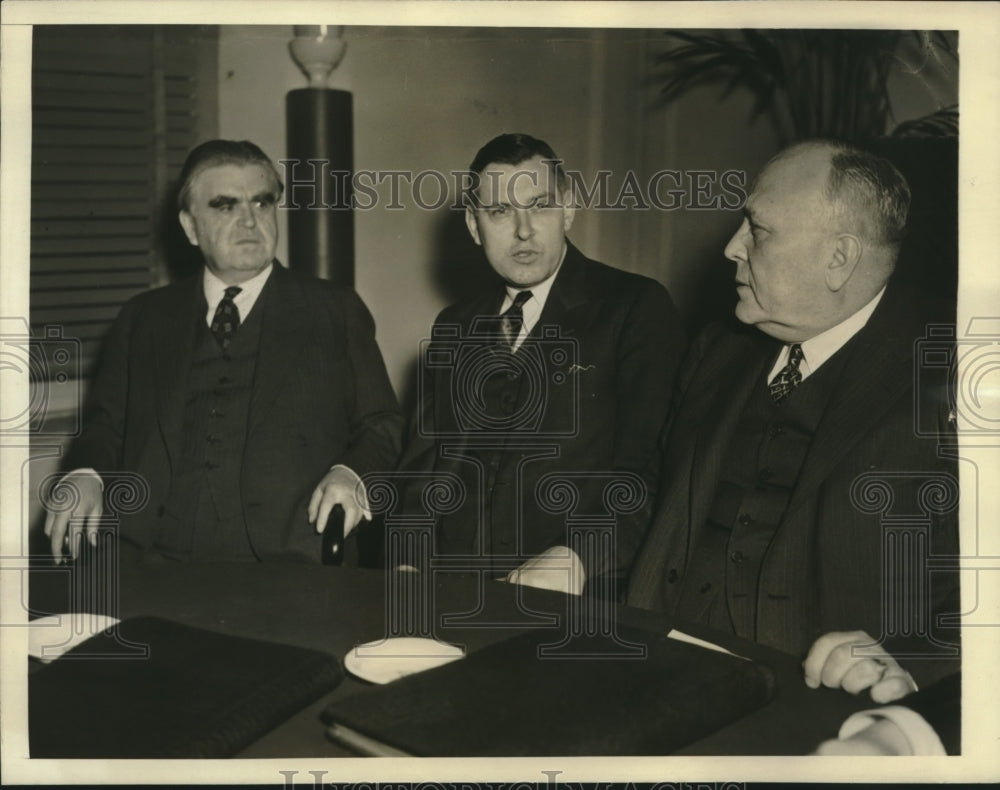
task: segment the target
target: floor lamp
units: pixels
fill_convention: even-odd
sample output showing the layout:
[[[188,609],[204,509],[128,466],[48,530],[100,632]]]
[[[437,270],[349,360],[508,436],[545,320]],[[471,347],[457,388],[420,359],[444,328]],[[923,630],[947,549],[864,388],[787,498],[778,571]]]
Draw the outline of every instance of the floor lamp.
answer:
[[[294,26],[295,37],[289,44],[292,57],[309,79],[309,87],[289,91],[286,99],[287,165],[285,170],[288,213],[289,267],[305,270],[341,285],[354,286],[354,231],[352,201],[353,152],[352,95],[349,91],[327,88],[327,79],[343,57],[346,45],[342,38],[343,28],[331,26]]]

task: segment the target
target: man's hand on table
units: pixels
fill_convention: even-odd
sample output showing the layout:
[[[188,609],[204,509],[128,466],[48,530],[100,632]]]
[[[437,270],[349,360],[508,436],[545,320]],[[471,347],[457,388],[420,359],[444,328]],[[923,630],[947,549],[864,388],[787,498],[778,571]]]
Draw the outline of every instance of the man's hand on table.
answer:
[[[365,488],[358,475],[346,466],[337,465],[330,470],[319,483],[313,493],[308,506],[308,522],[315,525],[317,533],[324,532],[331,512],[336,505],[341,505],[344,510],[344,537],[346,538],[362,519],[370,521],[372,517]]]
[[[103,512],[103,487],[101,479],[97,473],[90,470],[74,470],[64,476],[49,494],[44,503],[47,513],[43,532],[50,540],[52,554],[56,565],[65,561],[64,551],[75,559],[79,552],[80,541],[85,533],[91,546],[96,546],[98,525]],[[62,508],[63,503],[76,502],[71,508]]]
[[[585,575],[583,564],[577,554],[566,546],[554,546],[527,561],[509,573],[503,580],[510,583],[557,591],[567,594],[581,595],[584,587]]]
[[[880,718],[848,737],[831,739],[823,742],[817,748],[814,754],[822,756],[864,756],[868,755],[881,756],[900,756],[913,754],[912,746],[902,728],[890,718]]]
[[[891,702],[917,690],[917,686],[908,672],[902,668],[890,654],[877,645],[867,651],[874,655],[853,655],[853,648],[875,646],[875,640],[863,631],[831,632],[820,637],[812,646],[803,664],[805,683],[811,688],[818,688],[821,684],[831,688],[839,687],[854,695],[869,688],[872,700],[882,704]]]

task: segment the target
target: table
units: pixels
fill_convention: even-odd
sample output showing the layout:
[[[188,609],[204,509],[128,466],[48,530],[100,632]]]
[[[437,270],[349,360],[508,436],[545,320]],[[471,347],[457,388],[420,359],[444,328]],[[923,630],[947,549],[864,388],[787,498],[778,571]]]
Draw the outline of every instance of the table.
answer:
[[[531,628],[548,629],[556,642],[565,633],[572,614],[569,607],[583,604],[582,599],[498,582],[467,573],[434,572],[432,579],[401,578],[402,573],[296,564],[187,564],[165,563],[123,567],[110,606],[99,607],[120,618],[153,615],[228,634],[258,638],[327,651],[340,659],[356,645],[389,635],[385,602],[396,595],[390,591],[399,583],[424,584],[434,612],[426,621],[437,638],[473,651]],[[872,705],[866,697],[854,698],[840,690],[809,690],[802,680],[799,658],[659,614],[618,606],[613,608],[616,623],[661,633],[673,628],[714,642],[741,655],[767,662],[775,672],[776,688],[772,701],[752,714],[675,753],[693,755],[792,755],[809,753],[820,741],[833,736],[848,713]],[[328,740],[318,716],[329,701],[362,691],[369,684],[348,675],[340,686],[258,740],[238,756],[247,758],[348,756],[347,752]],[[31,573],[31,608],[35,616],[68,611],[74,572],[54,568]]]

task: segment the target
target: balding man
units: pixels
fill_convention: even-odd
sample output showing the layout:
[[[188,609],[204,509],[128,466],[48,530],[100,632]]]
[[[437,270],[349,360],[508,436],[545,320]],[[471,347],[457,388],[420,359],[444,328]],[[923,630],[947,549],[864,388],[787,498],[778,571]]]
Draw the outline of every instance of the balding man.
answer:
[[[656,514],[631,576],[627,601],[633,605],[663,610],[805,657],[807,684],[839,686],[853,692],[868,688],[880,703],[913,690],[912,678],[890,655],[948,652],[925,635],[939,612],[957,612],[955,576],[926,573],[923,566],[901,580],[883,559],[889,556],[882,513],[860,501],[858,484],[882,475],[892,493],[894,515],[921,510],[919,488],[930,480],[953,482],[953,468],[938,456],[936,441],[915,436],[913,343],[927,333],[913,296],[891,281],[909,204],[909,186],[892,165],[876,156],[834,142],[809,142],[784,150],[766,165],[747,200],[744,220],[724,252],[736,265],[738,325],[709,327],[693,345],[680,375],[680,388],[664,438],[664,468]],[[927,548],[933,555],[957,556],[957,525],[952,514],[928,514]],[[917,624],[917,643],[879,637],[901,631],[884,615],[893,600],[904,606],[903,620]],[[915,678],[948,672],[940,661],[912,661],[906,665]],[[868,658],[851,648],[883,641]]]

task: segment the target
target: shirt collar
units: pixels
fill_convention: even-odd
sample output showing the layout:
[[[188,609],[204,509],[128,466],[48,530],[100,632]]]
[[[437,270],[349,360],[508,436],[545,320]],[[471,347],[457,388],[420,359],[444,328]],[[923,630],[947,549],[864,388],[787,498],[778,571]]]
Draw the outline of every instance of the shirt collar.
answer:
[[[885,291],[885,285],[870,302],[837,325],[801,343],[803,354],[803,361],[808,367],[808,372],[814,372],[865,326],[879,303]]]
[[[505,310],[512,304],[518,293],[526,290],[530,290],[532,294],[532,298],[529,302],[537,302],[537,308],[539,313],[545,304],[554,281],[558,274],[565,259],[567,248],[564,244],[563,254],[559,264],[550,276],[541,282],[529,288],[520,288],[509,285],[506,286],[506,295],[500,311],[501,313]]]
[[[239,284],[241,291],[233,300],[239,311],[240,315],[244,321],[257,300],[274,267],[273,262],[255,276]],[[206,266],[203,270],[203,290],[208,307],[208,320],[209,324],[216,308],[224,296],[225,288],[230,287]]]

